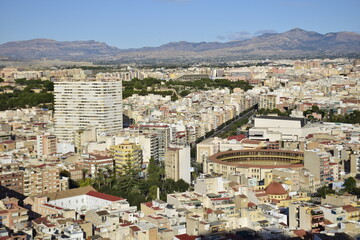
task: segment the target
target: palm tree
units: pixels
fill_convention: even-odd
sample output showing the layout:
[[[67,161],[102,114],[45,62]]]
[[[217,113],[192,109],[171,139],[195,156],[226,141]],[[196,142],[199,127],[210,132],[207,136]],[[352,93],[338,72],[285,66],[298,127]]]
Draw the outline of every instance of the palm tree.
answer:
[[[106,177],[106,173],[101,167],[100,169],[99,167],[98,172],[95,178],[94,179],[93,184],[97,185],[98,189],[99,189],[105,185],[106,185],[108,177]]]
[[[88,172],[88,169],[84,168],[82,170],[83,177],[83,181],[86,177]]]
[[[105,169],[106,170],[104,174],[106,177],[105,181],[107,184],[107,186],[108,184],[111,190],[112,188],[112,184],[115,179],[116,175],[115,177],[115,173],[113,169],[112,169],[108,166],[106,166]]]

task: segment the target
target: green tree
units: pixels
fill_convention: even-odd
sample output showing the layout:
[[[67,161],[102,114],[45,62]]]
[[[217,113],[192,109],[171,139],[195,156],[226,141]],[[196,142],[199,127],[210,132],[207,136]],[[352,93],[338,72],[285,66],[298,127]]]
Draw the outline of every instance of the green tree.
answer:
[[[350,193],[351,192],[353,192],[356,187],[356,180],[352,177],[350,177],[346,179],[345,178],[343,186],[346,188],[344,190]]]
[[[314,112],[317,112],[321,109],[316,105],[313,105],[311,109],[313,113]]]
[[[147,180],[152,182],[156,182],[160,181],[161,176],[162,172],[162,170],[159,163],[158,165],[153,158],[150,158],[149,165],[148,163],[147,170]]]
[[[182,91],[178,94],[183,97],[184,97],[191,93],[189,90],[184,90],[185,91]]]
[[[139,192],[140,174],[141,170],[140,166],[137,165],[137,163],[133,164],[130,158],[130,155],[128,155],[128,158],[125,164],[123,164],[120,168],[120,176],[116,180],[120,183],[119,188],[125,192],[127,193],[134,192]]]
[[[323,186],[317,189],[317,194],[323,198],[325,198],[327,194],[334,194],[335,192],[335,191],[331,189],[326,185],[324,186]]]
[[[54,83],[50,81],[44,81],[43,86],[46,91],[54,91]]]
[[[179,179],[176,183],[174,188],[175,188],[176,191],[181,192],[187,191],[189,188],[191,186],[182,179]]]
[[[88,169],[84,168],[82,170],[82,179],[85,180],[87,176],[88,172]]]
[[[78,186],[83,187],[92,185],[92,181],[91,178],[87,178],[84,180],[80,181],[80,185]]]
[[[149,188],[149,192],[147,198],[147,199],[151,201],[151,200],[155,200],[157,197],[157,192],[158,186],[156,185],[154,185]]]
[[[22,79],[15,79],[15,83],[18,85],[26,85],[26,79],[24,78],[20,78]]]

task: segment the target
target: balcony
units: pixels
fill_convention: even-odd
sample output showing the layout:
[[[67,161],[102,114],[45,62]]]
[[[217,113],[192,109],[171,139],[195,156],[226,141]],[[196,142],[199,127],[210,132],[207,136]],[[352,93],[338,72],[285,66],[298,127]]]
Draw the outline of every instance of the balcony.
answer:
[[[312,233],[324,231],[325,229],[325,227],[320,225],[318,226],[313,226],[311,232],[312,230]]]
[[[319,210],[312,210],[311,213],[311,215],[315,216],[319,215],[323,215],[323,211]]]
[[[311,223],[320,223],[324,222],[324,218],[322,217],[318,218],[316,218],[312,219]]]

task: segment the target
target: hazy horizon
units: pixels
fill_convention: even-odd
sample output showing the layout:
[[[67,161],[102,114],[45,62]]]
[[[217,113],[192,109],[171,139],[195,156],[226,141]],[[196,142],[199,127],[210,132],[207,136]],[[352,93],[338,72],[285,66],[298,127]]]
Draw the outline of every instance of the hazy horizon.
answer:
[[[16,0],[0,2],[0,7],[4,10],[0,16],[0,24],[2,31],[0,38],[0,44],[12,41],[20,41],[40,38],[61,41],[78,41],[93,40],[106,43],[121,49],[159,46],[166,43],[183,41],[194,42],[222,42],[246,39],[266,33],[279,33],[298,28],[323,34],[330,32],[350,31],[360,33],[360,16],[357,12],[360,7],[360,1],[354,0],[339,1],[283,0],[264,1],[260,0],[246,2],[233,0],[222,1],[190,0],[157,0],[119,1],[111,0],[104,2],[88,0],[68,1],[48,1],[44,0],[32,1]]]

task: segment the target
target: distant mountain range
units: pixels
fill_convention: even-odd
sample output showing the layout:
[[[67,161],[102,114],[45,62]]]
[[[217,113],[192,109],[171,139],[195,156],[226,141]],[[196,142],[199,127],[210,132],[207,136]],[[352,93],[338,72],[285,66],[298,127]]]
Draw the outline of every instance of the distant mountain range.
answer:
[[[341,32],[322,34],[315,32],[296,28],[283,33],[268,33],[246,40],[241,40],[225,42],[202,42],[196,43],[183,41],[177,42],[172,42],[156,47],[146,47],[134,49],[121,49],[109,46],[105,43],[94,41],[58,41],[47,39],[36,39],[25,41],[10,42],[0,45],[0,57],[4,57],[16,60],[24,60],[53,59],[83,61],[107,61],[130,62],[137,62],[173,60],[173,61],[186,60],[197,60],[216,59],[220,60],[245,59],[284,58],[321,57],[341,57],[345,56],[354,57],[360,57],[360,34],[353,32]]]

